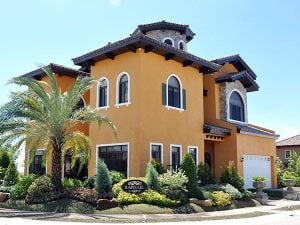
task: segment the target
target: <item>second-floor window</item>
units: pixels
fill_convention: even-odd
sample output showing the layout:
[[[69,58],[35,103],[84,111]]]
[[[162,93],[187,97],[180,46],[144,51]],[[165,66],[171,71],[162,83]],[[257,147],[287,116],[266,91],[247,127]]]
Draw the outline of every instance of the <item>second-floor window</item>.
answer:
[[[177,108],[181,108],[181,97],[180,90],[181,92],[180,84],[176,77],[172,76],[171,76],[168,81],[168,106],[176,107]]]
[[[98,88],[98,107],[107,107],[108,105],[108,80],[105,78],[101,80],[100,81]]]
[[[129,75],[127,73],[123,73],[119,75],[119,78],[117,84],[117,104],[131,103],[130,102],[130,86]]]
[[[230,95],[229,104],[229,119],[232,120],[243,122],[245,122],[245,107],[242,99],[240,95],[237,91],[235,91]]]

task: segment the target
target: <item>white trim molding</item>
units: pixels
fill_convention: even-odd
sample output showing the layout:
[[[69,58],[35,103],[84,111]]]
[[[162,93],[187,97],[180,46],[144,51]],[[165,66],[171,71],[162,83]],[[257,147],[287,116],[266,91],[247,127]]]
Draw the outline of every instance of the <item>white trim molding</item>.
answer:
[[[157,145],[161,147],[161,162],[160,163],[164,164],[163,161],[164,163],[163,156],[163,144],[162,143],[150,142],[149,147],[149,151],[150,155],[149,153],[150,159],[151,161],[152,159],[152,145]]]
[[[114,143],[104,144],[100,144],[96,145],[96,155],[95,172],[96,175],[97,171],[97,164],[99,159],[98,155],[99,151],[99,147],[117,146],[123,145],[127,145],[128,149],[127,154],[127,177],[130,177],[130,144],[129,142],[125,142],[123,143]]]
[[[237,89],[233,89],[233,91],[232,89],[228,95],[226,103],[227,105],[227,121],[235,123],[246,124],[248,124],[248,117],[247,106],[246,102],[244,98],[244,95]],[[230,119],[230,98],[233,92],[237,92],[241,98],[243,102],[244,110],[244,116],[245,122],[241,121]]]
[[[170,160],[170,165],[172,165],[172,147],[179,147],[180,153],[180,160],[179,164],[181,165],[182,159],[182,145],[174,144],[170,144],[170,150],[169,148],[170,154],[170,158],[169,162]]]
[[[27,175],[29,175],[29,167],[31,166],[30,162],[30,150],[26,149],[27,153],[27,166],[26,171],[27,169]],[[39,151],[43,151],[42,161],[43,159],[44,161],[45,154],[44,156],[45,152],[45,149],[43,148],[39,148],[41,149],[37,149],[35,152],[35,156],[36,154],[36,152]],[[45,175],[47,174],[48,170],[48,159],[45,163]],[[31,162],[32,164],[33,162],[33,161]]]
[[[173,110],[177,110],[181,112],[183,112],[184,111],[183,106],[183,92],[182,94],[183,87],[182,83],[179,77],[175,74],[170,74],[167,79],[166,86],[166,94],[165,92],[166,99],[166,103],[165,107],[169,110],[171,109]],[[171,77],[175,77],[178,81],[180,86],[180,108],[175,107],[171,106],[169,106],[168,97],[168,86],[169,80]]]
[[[285,159],[290,159],[292,152],[292,150],[286,150],[285,149],[284,154]],[[290,156],[288,157],[286,157],[286,154],[288,151]]]
[[[164,42],[167,40],[170,40],[172,43],[172,47],[175,47],[174,40],[170,37],[165,37],[165,39],[164,37],[162,41],[164,44],[168,44]]]
[[[109,81],[107,77],[104,76],[100,78],[97,82],[97,90],[96,105],[96,110],[101,109],[105,109],[106,111],[109,107],[109,91],[110,93],[109,85]],[[99,91],[101,84],[101,82],[104,80],[106,80],[107,84],[107,88],[106,92],[107,91],[106,95],[107,99],[106,98],[107,104],[108,105],[100,107],[99,104],[100,106],[100,95],[99,97],[100,93]]]
[[[195,162],[197,166],[199,163],[199,151],[197,150],[199,150],[198,146],[190,146],[189,144],[188,149],[188,153],[190,153],[190,149],[196,149],[196,162]]]
[[[131,84],[130,80],[130,76],[129,73],[125,72],[121,72],[117,77],[116,82],[116,101],[115,105],[117,108],[121,106],[129,106],[127,105],[131,104],[131,100],[130,93],[131,91],[130,86],[131,88],[130,82]],[[128,98],[127,102],[123,103],[119,103],[119,82],[120,80],[123,75],[126,75],[128,79]]]

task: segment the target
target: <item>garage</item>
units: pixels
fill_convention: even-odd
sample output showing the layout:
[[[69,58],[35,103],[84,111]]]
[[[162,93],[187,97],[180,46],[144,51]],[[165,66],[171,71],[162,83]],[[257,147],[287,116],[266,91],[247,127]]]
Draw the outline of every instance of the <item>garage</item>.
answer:
[[[269,156],[255,155],[244,155],[243,165],[243,169],[245,188],[247,189],[249,188],[253,188],[252,181],[252,177],[255,176],[263,176],[267,178],[266,184],[266,188],[270,188],[272,187],[271,180],[272,182],[271,171],[271,157]]]

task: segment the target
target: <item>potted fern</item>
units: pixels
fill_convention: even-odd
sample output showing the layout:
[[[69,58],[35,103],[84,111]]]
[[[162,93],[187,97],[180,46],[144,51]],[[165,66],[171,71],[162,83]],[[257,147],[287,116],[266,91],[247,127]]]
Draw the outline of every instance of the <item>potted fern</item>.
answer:
[[[253,176],[252,178],[253,186],[256,190],[256,193],[259,194],[263,193],[262,189],[263,191],[263,189],[266,185],[267,178],[263,176]]]

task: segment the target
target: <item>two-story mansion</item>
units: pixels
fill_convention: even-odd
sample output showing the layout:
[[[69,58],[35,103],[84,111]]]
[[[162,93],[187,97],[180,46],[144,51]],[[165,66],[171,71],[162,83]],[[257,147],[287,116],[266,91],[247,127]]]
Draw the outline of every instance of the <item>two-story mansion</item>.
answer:
[[[69,68],[55,64],[49,65],[57,77],[62,90],[66,90],[78,75],[90,76],[98,81],[82,99],[81,104],[88,104],[97,109],[99,113],[107,115],[117,127],[117,136],[116,138],[109,127],[103,127],[99,131],[96,124],[84,125],[78,129],[82,130],[90,137],[92,144],[91,159],[86,169],[82,171],[81,176],[91,176],[95,174],[97,159],[102,158],[107,164],[109,169],[120,171],[129,176],[139,177],[144,175],[147,162],[153,158],[160,162],[168,169],[173,169],[179,166],[184,154],[189,153],[193,156],[196,163],[205,162],[211,166],[218,178],[227,165],[235,165],[239,173],[244,176],[246,188],[252,187],[251,180],[253,175],[263,175],[269,178],[268,187],[276,186],[275,162],[276,154],[275,141],[276,137],[275,132],[264,128],[249,124],[247,112],[247,93],[259,90],[259,86],[256,82],[256,74],[239,55],[230,56],[209,61],[187,52],[188,43],[194,38],[195,34],[188,26],[162,21],[157,23],[139,25],[129,37],[102,47],[73,59],[75,65],[80,66],[79,70]],[[26,153],[26,174],[30,172],[37,173],[50,172],[51,164],[50,159],[45,169],[41,165],[41,158],[43,154],[42,146],[29,167],[28,162],[28,149]],[[70,167],[70,156],[65,156],[63,171],[64,176],[76,176]],[[37,69],[22,76],[45,79],[42,69]]]

